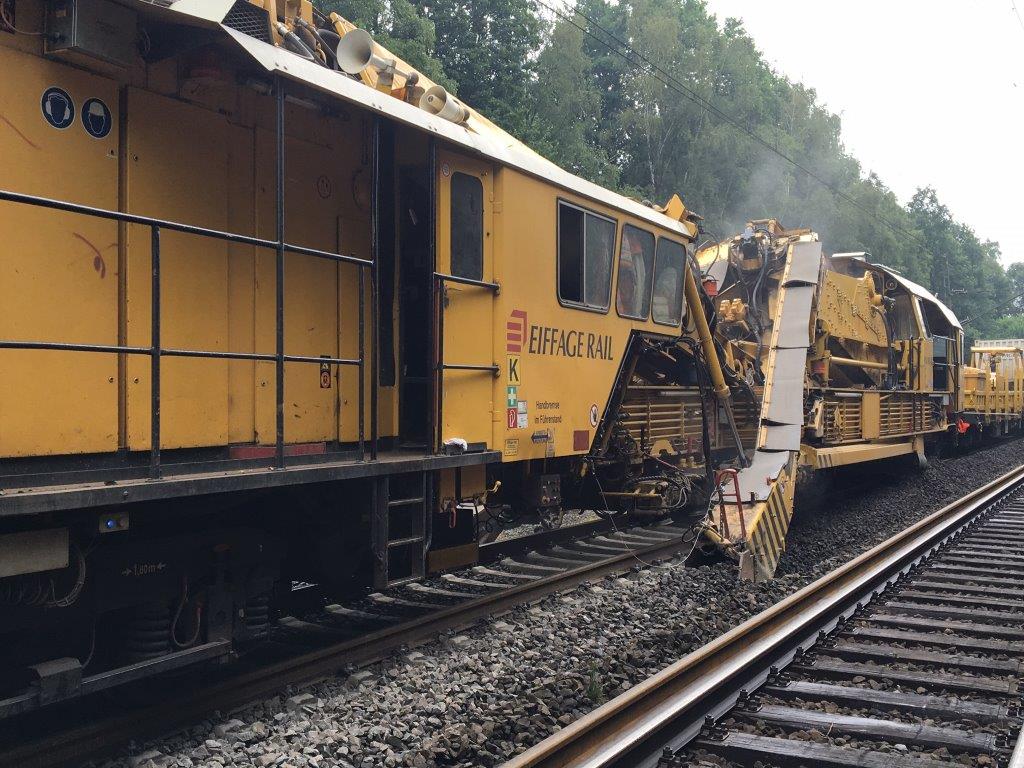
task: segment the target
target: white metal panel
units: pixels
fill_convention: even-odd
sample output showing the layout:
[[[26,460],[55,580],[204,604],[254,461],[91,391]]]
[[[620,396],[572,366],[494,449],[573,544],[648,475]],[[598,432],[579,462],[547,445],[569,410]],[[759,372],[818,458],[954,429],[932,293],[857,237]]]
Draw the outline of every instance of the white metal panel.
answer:
[[[786,424],[784,425],[770,425],[765,428],[765,436],[762,448],[767,451],[796,451],[800,449],[803,426],[796,424]]]
[[[810,331],[810,312],[816,289],[816,285],[796,285],[791,287],[784,288],[784,293],[780,315],[777,321],[779,325],[776,341],[776,348],[808,348],[811,342]]]
[[[756,501],[764,501],[769,495],[772,485],[790,458],[790,451],[772,451],[759,449],[755,452],[750,466],[739,471],[739,481],[744,503],[749,503],[752,492]]]
[[[789,269],[784,282],[784,286],[793,286],[798,284],[813,285],[818,283],[822,260],[821,259],[822,245],[817,241],[801,241],[793,244],[790,248],[791,253]]]
[[[765,421],[774,424],[802,425],[806,358],[807,352],[806,348],[793,348],[791,349],[774,349],[771,353],[774,357],[774,363],[771,367],[773,374],[770,388],[765,388],[768,401],[764,416]]]

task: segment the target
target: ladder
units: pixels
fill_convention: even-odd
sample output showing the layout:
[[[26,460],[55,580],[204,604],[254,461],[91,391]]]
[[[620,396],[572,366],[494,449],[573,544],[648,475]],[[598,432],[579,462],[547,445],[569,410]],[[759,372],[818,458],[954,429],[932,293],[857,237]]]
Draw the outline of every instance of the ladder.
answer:
[[[420,579],[424,576],[429,527],[429,505],[431,486],[429,473],[420,471],[375,478],[373,488],[371,533],[374,555],[374,588],[379,590]]]

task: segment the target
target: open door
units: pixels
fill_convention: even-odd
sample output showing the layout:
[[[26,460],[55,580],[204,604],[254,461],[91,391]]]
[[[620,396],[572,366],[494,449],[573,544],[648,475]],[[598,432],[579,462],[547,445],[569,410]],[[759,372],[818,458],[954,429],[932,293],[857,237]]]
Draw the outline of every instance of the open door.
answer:
[[[436,164],[437,182],[437,269],[435,310],[438,324],[437,376],[438,448],[451,439],[465,439],[469,451],[482,450],[491,446],[494,384],[498,370],[495,364],[493,322],[495,287],[493,280],[493,172],[490,164],[439,150]]]

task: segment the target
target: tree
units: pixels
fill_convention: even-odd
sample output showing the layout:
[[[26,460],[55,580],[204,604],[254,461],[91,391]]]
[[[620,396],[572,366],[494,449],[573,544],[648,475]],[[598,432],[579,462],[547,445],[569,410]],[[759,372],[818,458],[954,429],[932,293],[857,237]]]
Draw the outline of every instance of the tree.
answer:
[[[432,21],[437,34],[432,53],[441,63],[445,72],[457,83],[457,92],[461,99],[496,123],[515,135],[522,135],[529,122],[532,108],[530,85],[534,76],[534,60],[539,47],[541,23],[534,14],[528,0],[434,0],[422,6],[423,15]]]
[[[578,27],[565,21],[554,24],[549,41],[537,59],[538,76],[534,89],[535,119],[528,133],[533,133],[531,145],[550,159],[576,174],[607,187],[616,187],[619,182],[619,170],[600,143],[601,127],[601,97],[592,63],[583,48],[584,34]]]

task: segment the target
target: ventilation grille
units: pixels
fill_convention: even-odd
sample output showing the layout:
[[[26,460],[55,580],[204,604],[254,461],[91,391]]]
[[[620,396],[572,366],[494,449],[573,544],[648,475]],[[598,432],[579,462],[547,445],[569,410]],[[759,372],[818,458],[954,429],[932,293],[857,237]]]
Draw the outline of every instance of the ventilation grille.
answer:
[[[223,20],[223,24],[242,33],[267,43],[272,43],[269,22],[269,15],[265,9],[256,6],[246,0],[237,0]]]

